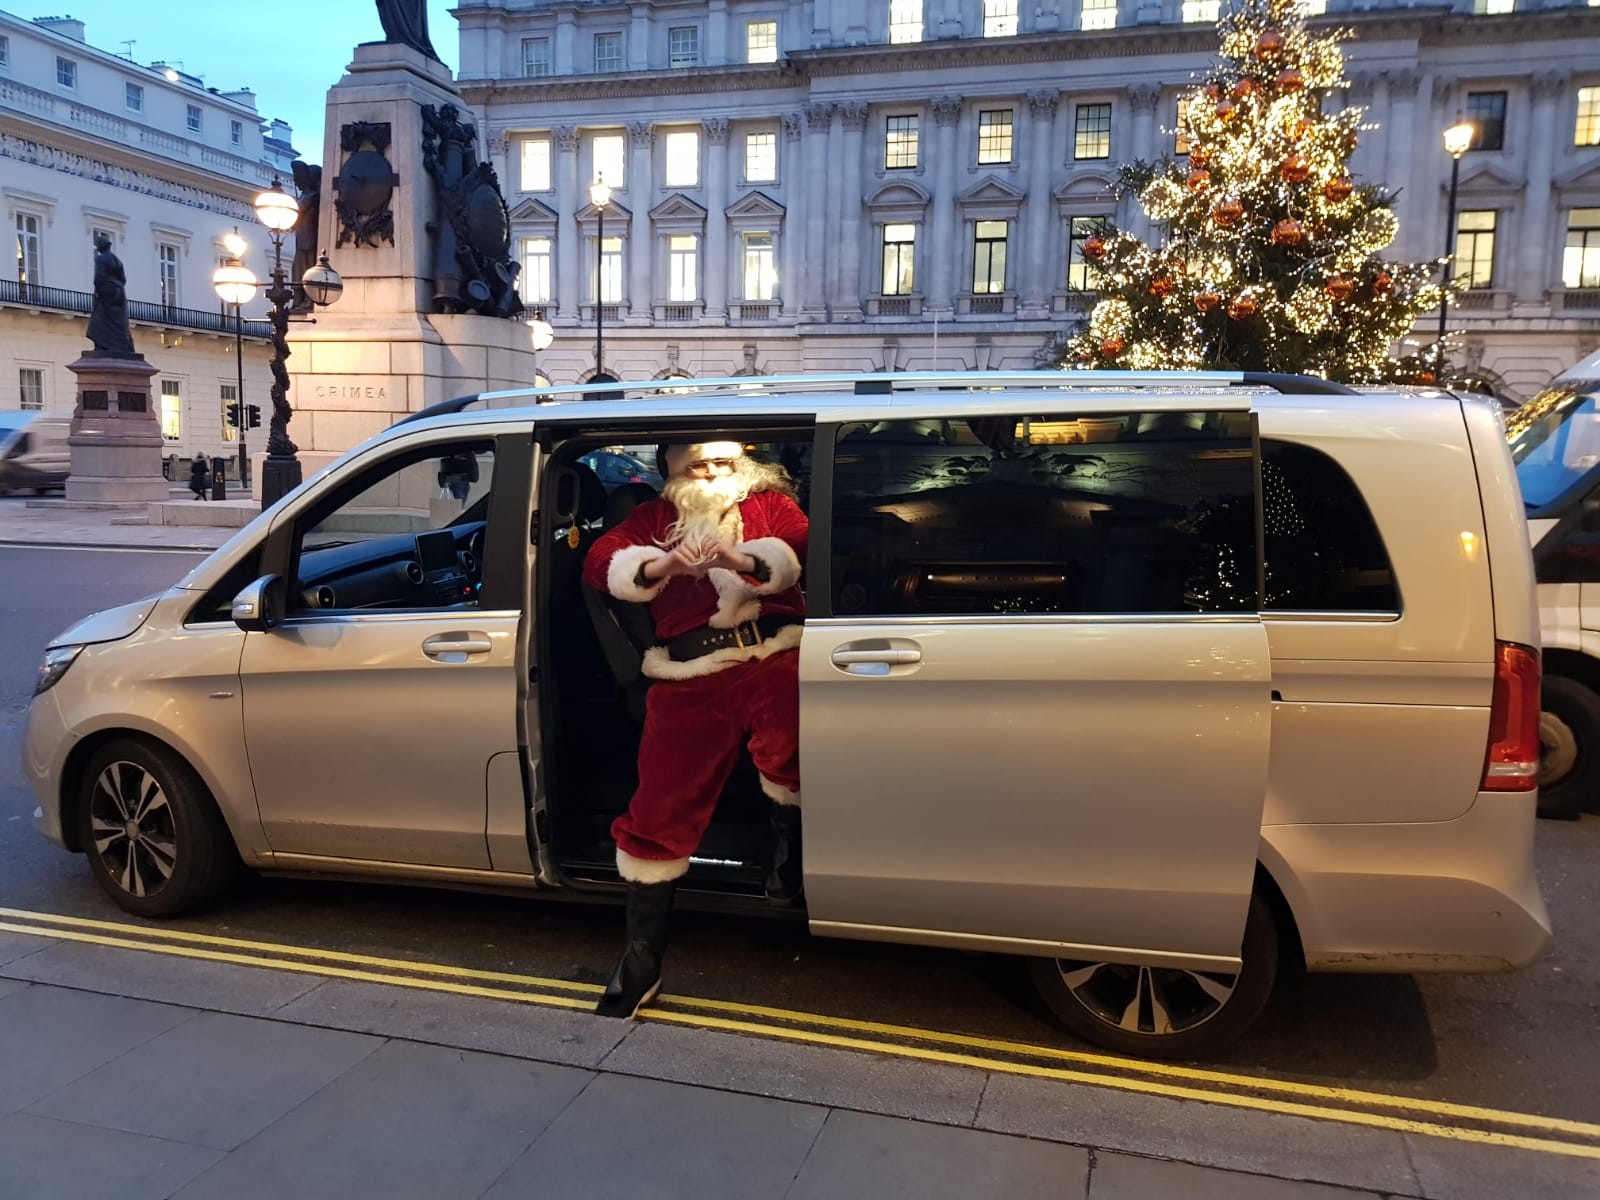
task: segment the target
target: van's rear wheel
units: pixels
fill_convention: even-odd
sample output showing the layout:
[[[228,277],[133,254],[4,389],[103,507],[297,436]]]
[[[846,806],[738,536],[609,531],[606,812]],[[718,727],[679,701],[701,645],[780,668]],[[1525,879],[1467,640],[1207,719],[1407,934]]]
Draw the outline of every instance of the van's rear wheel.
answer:
[[[1600,798],[1600,697],[1586,685],[1559,675],[1546,675],[1541,688],[1539,795],[1537,812],[1542,818],[1577,819],[1585,807]]]
[[[1271,907],[1259,891],[1251,899],[1241,950],[1241,971],[1237,974],[1192,971],[1165,967],[1039,958],[1029,962],[1034,981],[1044,1001],[1066,1026],[1084,1039],[1118,1052],[1149,1058],[1193,1058],[1213,1053],[1242,1034],[1264,1009],[1276,979],[1280,936]]]

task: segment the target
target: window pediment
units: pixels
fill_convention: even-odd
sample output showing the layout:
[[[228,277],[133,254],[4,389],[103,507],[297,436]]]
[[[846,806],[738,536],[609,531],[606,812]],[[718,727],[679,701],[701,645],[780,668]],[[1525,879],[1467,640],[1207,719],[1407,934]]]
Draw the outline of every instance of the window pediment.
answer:
[[[1020,204],[1025,197],[1025,192],[993,174],[981,180],[959,197],[961,204],[1008,203],[1014,206]]]
[[[930,201],[929,194],[921,187],[908,181],[898,180],[883,186],[865,201],[865,207],[869,209],[896,208],[924,208]]]
[[[1074,177],[1056,189],[1053,195],[1057,201],[1076,200],[1090,200],[1110,202],[1112,198],[1112,191],[1117,182],[1117,178],[1111,174],[1094,171],[1077,172]]]
[[[1560,193],[1575,192],[1590,194],[1600,194],[1600,162],[1594,162],[1580,166],[1554,182],[1554,189]]]
[[[676,193],[669,196],[649,212],[650,218],[658,224],[669,223],[703,224],[708,214],[704,207],[681,193]]]
[[[512,220],[522,222],[555,224],[558,220],[558,215],[556,211],[537,199],[527,198],[511,209],[509,213]]]
[[[781,221],[786,214],[786,210],[784,206],[762,192],[757,191],[744,196],[725,210],[725,215],[730,218],[748,218],[762,220]]]
[[[631,210],[613,200],[605,209],[605,219],[609,222],[616,222],[619,232],[623,229],[623,224],[631,220]],[[592,224],[596,223],[598,212],[594,204],[590,202],[576,213],[576,220],[581,223]]]

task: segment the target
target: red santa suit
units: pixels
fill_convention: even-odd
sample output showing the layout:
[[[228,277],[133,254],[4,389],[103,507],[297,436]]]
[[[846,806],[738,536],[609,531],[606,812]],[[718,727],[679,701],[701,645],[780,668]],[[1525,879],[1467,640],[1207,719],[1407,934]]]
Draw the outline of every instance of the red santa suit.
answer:
[[[642,671],[651,680],[639,759],[640,783],[627,811],[612,824],[620,874],[632,882],[649,884],[679,878],[698,847],[745,739],[768,798],[787,805],[799,802],[797,659],[805,602],[798,586],[807,545],[808,519],[793,499],[779,491],[756,491],[722,517],[720,537],[756,561],[753,576],[715,567],[702,577],[682,575],[651,581],[642,572],[647,563],[668,556],[677,509],[667,500],[648,501],[595,543],[584,562],[585,583],[621,600],[649,604],[659,644],[645,654]]]

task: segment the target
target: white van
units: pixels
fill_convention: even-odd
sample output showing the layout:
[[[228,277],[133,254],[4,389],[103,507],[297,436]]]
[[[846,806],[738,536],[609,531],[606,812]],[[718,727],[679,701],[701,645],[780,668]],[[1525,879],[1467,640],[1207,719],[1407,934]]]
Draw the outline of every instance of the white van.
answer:
[[[0,414],[0,496],[30,489],[38,494],[63,488],[70,471],[70,449],[68,443],[70,416],[26,411]]]

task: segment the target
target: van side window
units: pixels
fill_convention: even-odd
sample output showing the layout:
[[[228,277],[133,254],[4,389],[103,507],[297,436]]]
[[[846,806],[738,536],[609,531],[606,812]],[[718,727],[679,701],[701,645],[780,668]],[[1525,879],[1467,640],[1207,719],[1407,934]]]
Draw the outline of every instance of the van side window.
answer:
[[[1319,450],[1293,443],[1262,439],[1262,462],[1266,611],[1343,612],[1399,612],[1399,598],[1393,569],[1369,508],[1353,480],[1335,460]]]
[[[835,448],[831,541],[833,614],[839,616],[1233,612],[1256,611],[1255,466],[1249,415],[1177,412],[1098,416],[1082,414],[1016,415],[842,425]]]

